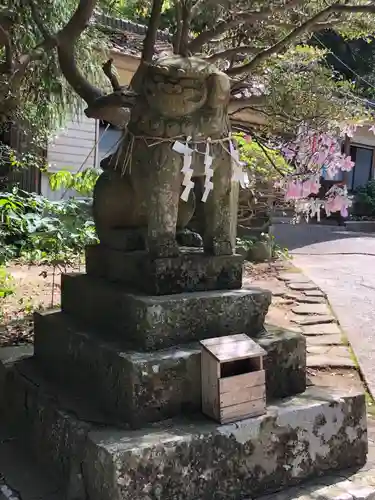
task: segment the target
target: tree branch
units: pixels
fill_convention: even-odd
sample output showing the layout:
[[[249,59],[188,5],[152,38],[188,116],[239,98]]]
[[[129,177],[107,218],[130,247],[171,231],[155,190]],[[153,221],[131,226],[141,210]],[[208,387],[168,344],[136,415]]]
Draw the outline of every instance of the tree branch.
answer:
[[[182,32],[182,22],[183,24],[182,15],[182,8],[181,1],[179,0],[175,0],[176,23],[176,32],[174,36],[173,45],[174,54],[179,54],[181,42]]]
[[[35,23],[41,34],[45,40],[49,40],[51,37],[51,35],[45,26],[36,8],[33,0],[26,0],[26,2],[30,8],[32,17]]]
[[[181,40],[180,44],[179,53],[183,56],[188,56],[190,52],[189,49],[189,36],[193,10],[192,7],[192,0],[182,0],[182,16],[183,24],[182,22]]]
[[[345,5],[337,3],[332,6],[332,10],[333,12],[354,13],[375,13],[375,5]]]
[[[0,24],[5,31],[8,32],[10,31],[15,21],[15,14],[10,10],[6,11],[0,11]]]
[[[90,84],[86,78],[81,74],[77,66],[74,53],[76,41],[87,26],[96,6],[97,0],[80,0],[79,5],[69,21],[63,29],[58,32],[56,36],[60,69],[68,82],[81,98],[85,100],[87,104],[91,104],[99,97],[103,95],[102,91]]]
[[[324,22],[319,22],[314,25],[311,29],[311,31],[317,32],[332,29],[339,23],[342,23],[342,19],[336,18],[336,17],[332,19]],[[290,23],[273,23],[271,24],[277,28],[281,28],[291,30],[295,28],[295,25],[294,25]]]
[[[227,71],[228,74],[232,76],[239,75],[247,73],[266,60],[271,56],[280,52],[294,40],[303,34],[314,29],[315,25],[323,20],[330,14],[337,11],[344,12],[375,12],[375,5],[355,6],[334,4],[316,14],[303,23],[298,26],[277,43],[265,50],[259,53],[248,63],[244,65],[235,67]]]
[[[157,32],[160,25],[161,14],[164,2],[164,0],[153,0],[153,4],[151,12],[150,19],[143,47],[141,62],[151,62],[154,54],[154,49],[157,36]]]
[[[98,0],[79,0],[79,4],[76,10],[69,21],[66,25],[57,35],[59,43],[65,42],[69,41],[71,44],[75,43],[81,34],[87,27],[92,16]]]
[[[192,53],[197,52],[207,43],[211,40],[221,35],[227,31],[234,28],[242,23],[248,23],[260,20],[266,19],[271,15],[291,9],[299,5],[303,5],[306,0],[289,0],[282,5],[269,8],[260,9],[259,11],[249,11],[237,13],[233,18],[226,21],[219,22],[216,27],[202,32],[191,42],[190,41],[189,49]]]
[[[130,90],[124,88],[123,90],[114,92],[108,95],[104,95],[95,100],[85,111],[86,116],[90,118],[99,119],[106,121],[119,128],[120,129],[124,129],[128,122],[130,113],[129,110],[134,104],[136,98],[136,94]]]
[[[259,136],[255,136],[257,144],[259,145],[263,152],[266,157],[271,164],[278,173],[283,177],[285,177],[286,173],[281,171],[279,168],[275,163],[269,154],[266,147],[263,144],[260,140]]]
[[[5,52],[5,60],[0,66],[0,73],[11,73],[13,68],[13,57],[12,46],[9,34],[0,24],[0,30],[2,45],[4,46]]]
[[[53,49],[56,45],[56,41],[51,40],[47,40],[39,44],[27,54],[20,55],[18,62],[13,64],[13,71],[11,77],[10,75],[9,84],[16,92],[19,90],[23,77],[24,77],[29,66],[33,62],[39,60],[42,58],[46,51]]]
[[[233,56],[243,54],[252,54],[257,52],[257,48],[253,46],[247,45],[248,46],[243,46],[227,49],[223,51],[215,53],[205,58],[207,60],[211,62],[215,62],[221,59],[228,59],[232,57]]]
[[[138,93],[143,83],[143,79],[148,63],[152,62],[155,44],[157,37],[157,32],[160,24],[161,14],[164,2],[164,0],[153,0],[151,15],[145,39],[143,45],[143,49],[140,63],[131,80],[130,87]]]
[[[247,108],[257,109],[256,108],[264,105],[266,101],[265,96],[253,96],[244,99],[238,98],[231,98],[229,106],[230,112],[231,114],[236,113]]]
[[[200,6],[203,4],[204,0],[196,0],[196,1],[194,5],[191,10],[192,14],[192,18],[197,15],[198,15]]]
[[[114,91],[119,91],[121,90],[121,86],[117,77],[113,70],[113,59],[109,59],[107,62],[102,65],[102,68],[104,73],[107,77],[109,80]]]
[[[0,47],[4,47],[4,56],[5,54],[4,62],[0,64],[0,73],[11,73],[14,65],[13,54],[13,49],[11,40],[10,35],[10,31],[13,25],[14,21],[14,16],[13,12],[9,11],[3,11],[0,15]]]

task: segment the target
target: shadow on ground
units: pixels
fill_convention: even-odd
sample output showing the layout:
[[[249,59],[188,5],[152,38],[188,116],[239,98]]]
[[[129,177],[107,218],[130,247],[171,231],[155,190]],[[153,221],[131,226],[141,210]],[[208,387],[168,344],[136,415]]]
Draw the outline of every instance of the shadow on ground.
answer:
[[[278,223],[273,226],[273,234],[277,243],[282,247],[286,248],[290,251],[321,243],[346,240],[362,240],[367,239],[374,242],[375,234],[353,232],[347,231],[344,227],[302,223],[297,224],[283,223]],[[358,247],[358,252],[354,253],[362,253]]]

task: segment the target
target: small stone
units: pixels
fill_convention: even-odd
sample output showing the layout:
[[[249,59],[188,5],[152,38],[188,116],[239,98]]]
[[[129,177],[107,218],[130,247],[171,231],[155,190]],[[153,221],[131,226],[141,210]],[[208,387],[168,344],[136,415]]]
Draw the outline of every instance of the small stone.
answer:
[[[284,290],[283,297],[286,298],[291,299],[297,301],[302,301],[302,300],[304,297],[305,296],[301,293],[296,292],[292,292],[288,290],[286,290],[285,292]]]
[[[309,346],[307,350],[308,354],[314,354],[325,355],[335,357],[350,357],[350,355],[349,351],[347,347],[342,345],[340,346],[320,345],[317,345],[313,346]]]
[[[315,304],[326,303],[326,299],[322,296],[318,297],[309,297],[302,293],[296,293],[285,291],[282,295],[285,299],[289,299],[294,301],[298,303]]]
[[[311,297],[326,297],[326,296],[321,290],[317,289],[315,290],[307,290],[304,292],[306,296]]]
[[[259,500],[292,500],[290,499],[297,500],[312,500],[312,497],[307,495],[305,490],[300,487],[292,487],[280,492],[269,495],[259,498]],[[250,498],[246,500],[251,500]]]
[[[279,280],[288,282],[299,283],[308,283],[311,281],[307,277],[300,273],[283,273],[278,276]]]
[[[299,291],[307,291],[318,290],[317,286],[311,282],[309,283],[302,283],[294,282],[292,283],[288,283],[288,287],[292,290]]]
[[[324,323],[322,324],[317,324],[307,325],[302,327],[302,333],[306,336],[317,336],[322,335],[337,334],[341,335],[341,331],[338,325],[334,323]]]
[[[356,474],[351,478],[354,484],[359,487],[375,487],[375,470],[374,469],[370,470],[362,471]]]
[[[325,297],[314,297],[302,296],[299,300],[298,298],[298,302],[302,303],[311,304],[321,304],[326,303],[326,301]]]
[[[313,346],[328,345],[332,346],[337,345],[343,345],[343,340],[341,334],[332,334],[328,335],[317,335],[313,336],[311,335],[307,337],[306,342],[307,346]]]
[[[258,263],[270,261],[272,258],[272,246],[267,242],[262,241],[258,241],[250,247],[247,253],[246,260]]]
[[[321,355],[312,354],[307,356],[307,367],[312,368],[328,368],[332,367],[337,368],[356,368],[354,361],[350,358],[336,357],[338,358],[329,357],[331,356]]]
[[[338,487],[334,485],[322,488],[321,488],[312,493],[311,496],[314,500],[353,500],[353,496],[349,493]]]
[[[354,484],[354,487],[347,490],[356,500],[375,500],[375,488],[367,487],[356,487]]]
[[[281,297],[275,297],[273,301],[273,305],[274,304],[277,306],[290,306],[294,304],[294,301],[291,299],[289,299]]]
[[[325,304],[301,304],[292,308],[292,312],[296,314],[303,315],[329,315],[330,311],[329,307]]]
[[[337,323],[337,319],[332,315],[318,315],[312,316],[304,315],[306,316],[299,315],[297,315],[290,320],[302,326],[317,325],[329,323]]]

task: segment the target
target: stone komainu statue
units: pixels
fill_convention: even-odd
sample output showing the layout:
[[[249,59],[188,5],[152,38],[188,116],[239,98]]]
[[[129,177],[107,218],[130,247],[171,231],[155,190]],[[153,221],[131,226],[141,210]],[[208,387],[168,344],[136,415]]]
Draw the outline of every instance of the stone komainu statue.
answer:
[[[137,96],[125,134],[117,152],[102,161],[103,172],[97,182],[94,192],[94,216],[99,238],[105,245],[130,250],[145,248],[155,257],[172,257],[180,254],[175,235],[187,226],[195,210],[195,196],[192,190],[187,202],[181,201],[183,156],[172,149],[175,138],[180,137],[182,143],[189,135],[193,141],[202,142],[197,147],[201,151],[193,154],[194,176],[204,176],[204,162],[205,140],[227,138],[229,133],[228,105],[230,94],[230,83],[228,77],[206,61],[195,57],[167,56],[145,66],[134,86]],[[214,188],[204,206],[204,230],[202,235],[205,251],[215,255],[227,255],[233,253],[230,238],[230,195],[232,170],[227,141],[223,144],[214,141],[211,150],[214,172],[213,182]]]

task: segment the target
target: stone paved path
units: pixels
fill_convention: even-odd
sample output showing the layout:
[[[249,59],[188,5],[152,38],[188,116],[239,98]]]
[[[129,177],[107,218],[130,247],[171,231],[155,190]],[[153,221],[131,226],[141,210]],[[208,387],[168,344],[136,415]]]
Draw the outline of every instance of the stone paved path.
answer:
[[[306,276],[298,272],[280,272],[277,278],[266,281],[253,281],[252,285],[263,287],[273,291],[273,301],[265,322],[298,331],[306,336],[307,360],[307,368],[347,368],[351,369],[357,367],[341,330],[337,323],[337,318],[332,312],[325,294]]]
[[[328,295],[332,307],[340,322],[341,327],[349,340],[371,393],[375,397],[375,235],[368,235],[346,232],[340,228],[305,224],[294,226],[286,224],[277,224],[274,228],[274,234],[277,241],[283,246],[288,247],[293,257],[293,263],[321,289]]]

